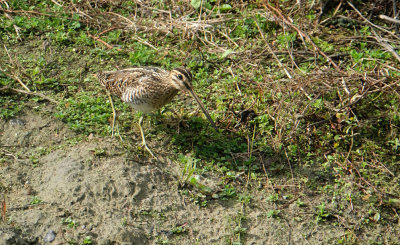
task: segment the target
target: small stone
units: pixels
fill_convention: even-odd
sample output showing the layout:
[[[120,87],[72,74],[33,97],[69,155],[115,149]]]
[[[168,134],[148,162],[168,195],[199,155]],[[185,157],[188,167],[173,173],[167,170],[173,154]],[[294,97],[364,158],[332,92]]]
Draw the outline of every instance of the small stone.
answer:
[[[23,120],[19,119],[11,119],[9,122],[10,125],[14,126],[18,125],[19,126],[23,126],[27,123]]]
[[[51,242],[55,240],[56,235],[54,231],[53,230],[49,230],[43,239],[44,242]]]

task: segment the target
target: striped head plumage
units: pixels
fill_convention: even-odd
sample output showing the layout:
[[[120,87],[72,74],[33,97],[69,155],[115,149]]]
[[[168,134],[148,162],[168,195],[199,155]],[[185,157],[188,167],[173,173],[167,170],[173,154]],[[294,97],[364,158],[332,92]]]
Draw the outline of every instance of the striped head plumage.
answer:
[[[192,75],[190,71],[188,69],[181,67],[173,69],[170,73],[170,77],[172,82],[177,89],[185,91],[189,91],[192,90]]]

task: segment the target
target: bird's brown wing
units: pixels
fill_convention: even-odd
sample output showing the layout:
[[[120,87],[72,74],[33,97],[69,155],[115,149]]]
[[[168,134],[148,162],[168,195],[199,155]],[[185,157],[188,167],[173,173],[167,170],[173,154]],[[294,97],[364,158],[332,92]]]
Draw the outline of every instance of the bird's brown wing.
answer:
[[[116,71],[112,71],[102,72],[98,73],[97,76],[102,86],[111,93],[121,98],[122,101],[136,104],[139,103],[143,103],[143,100],[150,97],[153,90],[154,85],[161,83],[162,76],[166,75],[165,71],[158,68],[147,67],[145,68],[134,68]]]

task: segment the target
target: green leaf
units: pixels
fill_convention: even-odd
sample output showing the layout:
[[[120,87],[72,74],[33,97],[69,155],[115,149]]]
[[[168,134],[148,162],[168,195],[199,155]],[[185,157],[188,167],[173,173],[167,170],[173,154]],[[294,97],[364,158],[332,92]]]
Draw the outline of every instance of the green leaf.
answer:
[[[201,4],[202,4],[202,0],[191,0],[191,4],[193,8],[194,7],[196,9],[200,8]]]
[[[189,181],[192,185],[196,185],[198,181],[196,177],[191,177]]]
[[[225,51],[221,56],[221,58],[225,58],[226,57],[230,54],[233,53],[233,50],[229,49]]]
[[[219,10],[223,12],[228,11],[232,9],[232,6],[229,4],[222,4],[219,9]]]
[[[376,213],[373,218],[375,222],[378,222],[380,219],[380,214],[378,213]]]
[[[203,193],[210,194],[212,193],[212,189],[209,187],[204,185],[200,185],[199,188]]]

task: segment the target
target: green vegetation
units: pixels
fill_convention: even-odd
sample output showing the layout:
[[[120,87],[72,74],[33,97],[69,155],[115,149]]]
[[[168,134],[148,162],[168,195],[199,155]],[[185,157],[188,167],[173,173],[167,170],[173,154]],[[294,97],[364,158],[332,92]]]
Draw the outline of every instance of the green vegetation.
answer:
[[[232,218],[231,237],[226,239],[233,244],[244,244],[247,231],[245,226],[246,212],[253,202],[252,190],[263,190],[263,202],[276,208],[265,211],[265,218],[279,219],[285,216],[285,207],[291,203],[315,215],[313,221],[345,226],[349,223],[357,223],[360,227],[348,226],[348,233],[336,241],[341,244],[361,243],[358,229],[372,230],[378,225],[398,225],[400,208],[400,150],[399,61],[383,42],[398,51],[399,41],[390,32],[384,32],[362,21],[349,21],[359,15],[349,6],[344,6],[335,11],[324,13],[322,22],[317,23],[319,12],[318,1],[306,1],[301,9],[292,1],[275,1],[283,15],[294,21],[290,24],[283,23],[276,11],[259,1],[243,4],[239,1],[195,0],[189,1],[149,1],[144,5],[131,1],[73,1],[60,4],[49,0],[7,0],[0,3],[0,119],[10,120],[23,111],[27,103],[40,108],[54,103],[54,117],[61,120],[84,139],[91,134],[101,137],[111,137],[112,110],[106,94],[92,75],[98,71],[135,66],[158,66],[168,69],[183,65],[191,69],[194,76],[194,88],[221,130],[214,131],[195,104],[182,95],[167,107],[174,112],[154,116],[144,124],[147,139],[153,146],[153,151],[166,156],[181,167],[180,192],[203,209],[215,201],[236,201],[241,203],[243,211]],[[126,148],[141,142],[130,136],[140,134],[133,124],[139,117],[116,98],[114,104],[118,113],[118,131]],[[196,177],[208,173],[219,175],[218,187],[210,187]],[[38,157],[48,153],[47,149],[39,149],[28,158],[35,167],[38,163]],[[186,235],[185,226],[176,226],[170,231],[176,235]],[[61,222],[70,228],[75,228],[75,222],[69,217]],[[368,7],[360,2],[357,6],[367,17]],[[82,244],[93,244],[94,238],[86,237]],[[350,208],[364,215],[347,215]],[[100,149],[95,149],[95,156],[107,155]],[[33,197],[31,204],[41,203],[39,198]],[[168,243],[168,239],[159,238],[158,243]],[[384,26],[377,17],[374,21]],[[135,10],[140,21],[133,14]]]
[[[325,203],[321,203],[321,204],[317,206],[317,210],[318,209],[316,214],[317,216],[316,218],[317,222],[325,221],[332,215],[326,210],[325,205]]]
[[[61,220],[61,224],[66,225],[68,228],[73,229],[71,228],[76,228],[77,224],[76,223],[71,217],[66,217],[68,218],[62,218]]]
[[[93,244],[93,241],[91,236],[86,236],[83,241],[83,244]]]
[[[40,204],[42,201],[38,196],[33,196],[30,203],[32,205]]]

